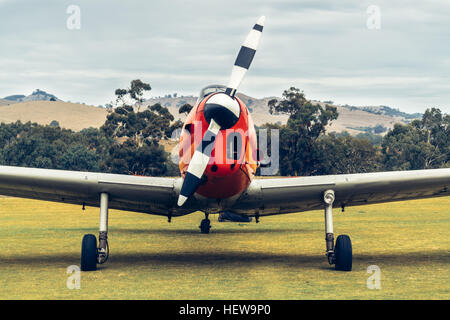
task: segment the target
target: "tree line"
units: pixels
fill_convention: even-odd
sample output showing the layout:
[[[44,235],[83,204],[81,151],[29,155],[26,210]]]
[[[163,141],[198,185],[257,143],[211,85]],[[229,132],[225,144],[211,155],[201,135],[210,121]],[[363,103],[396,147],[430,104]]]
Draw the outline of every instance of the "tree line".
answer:
[[[165,176],[178,175],[177,166],[171,162],[160,141],[167,138],[175,128],[182,126],[180,122],[173,122],[174,118],[167,109],[158,104],[142,109],[143,94],[151,89],[150,85],[134,79],[128,89],[116,89],[116,108],[110,108],[105,123],[99,128],[88,128],[77,132],[67,129],[60,128],[57,123],[47,126],[29,122],[24,124],[19,121],[10,124],[0,123],[0,164],[5,165],[44,168],[100,172],[155,176]]]
[[[428,108],[421,118],[406,124],[395,124],[393,129],[388,131],[386,135],[378,140],[365,135],[351,136],[347,134],[326,133],[326,128],[332,121],[337,119],[338,115],[336,107],[327,104],[323,106],[306,99],[304,93],[296,88],[292,87],[283,93],[281,101],[274,99],[268,102],[270,112],[289,114],[289,119],[285,125],[266,124],[262,127],[279,129],[280,139],[280,174],[286,176],[299,176],[367,172],[426,169],[445,167],[450,167],[450,115],[443,114],[439,108]]]
[[[161,142],[169,138],[174,130],[182,127],[181,121],[175,121],[168,109],[158,104],[143,107],[143,94],[151,89],[150,85],[139,80],[133,80],[128,88],[115,90],[116,99],[114,108],[110,108],[105,123],[99,128],[88,128],[77,132],[59,127],[57,122],[45,126],[30,122],[26,123],[17,122],[8,124],[0,123],[0,164],[4,165],[71,170],[154,176],[179,176],[178,166],[171,161],[169,154],[164,149]],[[327,126],[339,117],[335,106],[315,104],[307,100],[303,92],[296,88],[291,88],[283,92],[282,100],[269,100],[270,113],[284,113],[290,115],[285,125],[267,124],[261,127],[279,129],[280,139],[280,175],[313,175],[368,172],[387,170],[409,170],[429,168],[450,167],[450,151],[449,132],[450,116],[444,114],[437,108],[428,109],[421,120],[415,120],[406,125],[396,124],[383,138],[375,139],[365,135],[355,137],[347,134],[326,133]],[[193,106],[185,105],[180,107],[179,113],[188,113]]]

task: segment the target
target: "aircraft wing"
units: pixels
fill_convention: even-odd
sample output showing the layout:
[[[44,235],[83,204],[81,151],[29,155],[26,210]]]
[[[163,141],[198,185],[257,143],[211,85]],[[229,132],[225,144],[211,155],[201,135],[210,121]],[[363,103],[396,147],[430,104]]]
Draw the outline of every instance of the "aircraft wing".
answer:
[[[431,197],[446,196],[450,195],[450,168],[448,169],[438,169],[351,174],[301,177],[289,178],[278,178],[254,179],[247,190],[234,205],[233,211],[237,213],[266,215],[290,213],[324,208],[323,195],[325,190],[332,189],[335,193],[334,207],[342,207]]]
[[[236,213],[251,215],[269,215],[298,212],[323,208],[323,192],[329,189],[335,190],[334,207],[349,206],[450,195],[450,169],[431,169],[427,170],[385,172],[285,178],[255,179],[230,209]],[[99,207],[99,193],[105,192],[109,194],[109,207],[113,209],[128,210],[153,214],[178,216],[190,213],[199,209],[195,200],[182,207],[176,205],[183,178],[148,177],[114,174],[4,166],[0,166],[0,195],[68,203]]]
[[[43,169],[7,166],[0,166],[0,194],[10,196],[76,204],[99,207],[99,193],[104,192],[109,193],[109,208],[164,215],[168,216],[169,212],[174,216],[190,213],[192,209],[176,208],[176,202],[182,182],[181,178],[147,177],[127,175]]]

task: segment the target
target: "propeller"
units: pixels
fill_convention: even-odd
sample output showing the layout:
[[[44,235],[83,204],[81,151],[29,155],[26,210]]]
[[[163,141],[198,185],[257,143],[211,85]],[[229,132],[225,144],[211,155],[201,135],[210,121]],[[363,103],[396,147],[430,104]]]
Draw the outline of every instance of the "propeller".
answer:
[[[210,159],[215,139],[220,130],[231,128],[238,122],[240,115],[240,107],[235,97],[236,92],[250,66],[255,54],[261,38],[265,17],[261,16],[258,20],[246,38],[239,52],[234,64],[228,85],[224,93],[217,93],[210,97],[206,103],[203,110],[204,116],[209,125],[207,130],[203,137],[202,141],[196,150],[190,162],[183,182],[178,200],[178,206],[182,206],[187,200],[197,189],[201,183],[203,174]]]
[[[233,67],[230,79],[225,93],[231,97],[234,97],[235,93],[243,79],[249,68],[253,59],[260,41],[262,34],[264,24],[265,20],[265,16],[261,16],[257,21],[253,28],[248,35],[245,40],[241,47]]]

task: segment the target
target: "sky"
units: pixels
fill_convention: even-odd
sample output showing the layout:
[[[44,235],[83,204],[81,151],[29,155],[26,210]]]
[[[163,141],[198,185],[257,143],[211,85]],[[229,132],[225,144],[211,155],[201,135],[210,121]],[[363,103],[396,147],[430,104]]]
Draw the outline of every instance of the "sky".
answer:
[[[260,46],[248,73],[239,90],[253,97],[281,96],[282,92],[292,86],[299,88],[305,92],[307,98],[357,106],[386,105],[407,112],[422,112],[428,107],[437,107],[450,114],[450,0],[431,0],[427,1],[363,0],[316,1],[288,0],[171,1],[59,0],[0,0],[0,97],[15,94],[29,94],[37,88],[54,94],[62,100],[102,106],[114,100],[114,89],[128,87],[131,80],[140,79],[153,87],[148,97],[176,93],[186,95],[197,95],[200,89],[209,84],[227,84],[231,69],[241,44],[259,16],[266,15],[266,21]],[[74,5],[79,9],[79,18],[72,9]]]

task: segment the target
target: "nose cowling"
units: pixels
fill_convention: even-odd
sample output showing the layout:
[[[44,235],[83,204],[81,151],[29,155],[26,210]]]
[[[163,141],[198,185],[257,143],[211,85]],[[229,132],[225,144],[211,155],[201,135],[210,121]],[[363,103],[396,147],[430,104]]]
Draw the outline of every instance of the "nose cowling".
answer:
[[[240,108],[239,104],[237,100],[224,93],[217,93],[212,96],[206,101],[203,112],[204,112],[204,116],[207,122],[210,123],[212,119],[219,125],[221,129],[228,129],[234,126],[238,122],[240,115]]]

